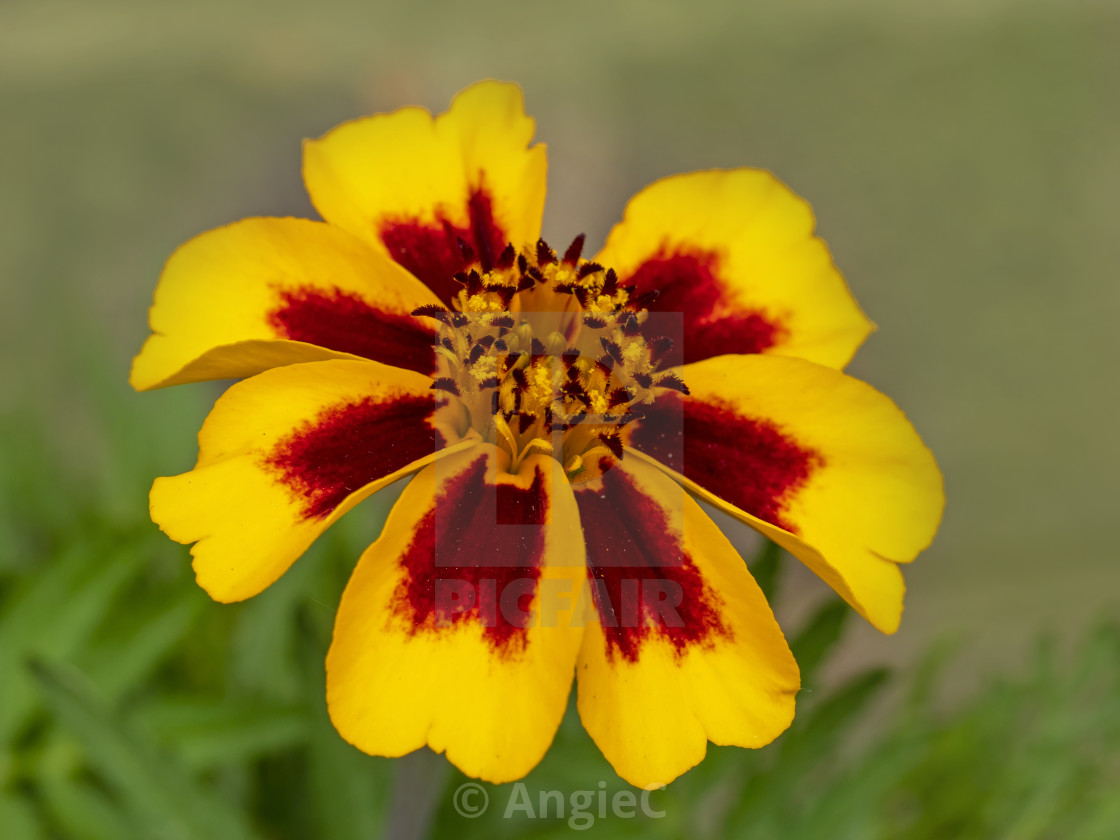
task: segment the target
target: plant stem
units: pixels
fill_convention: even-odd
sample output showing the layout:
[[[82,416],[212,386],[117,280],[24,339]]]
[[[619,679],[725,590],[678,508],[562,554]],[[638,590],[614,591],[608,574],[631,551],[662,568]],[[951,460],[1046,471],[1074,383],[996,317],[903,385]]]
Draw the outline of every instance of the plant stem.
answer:
[[[449,767],[443,757],[426,748],[422,748],[395,761],[395,772],[385,835],[388,840],[425,840],[428,836],[444,789]]]

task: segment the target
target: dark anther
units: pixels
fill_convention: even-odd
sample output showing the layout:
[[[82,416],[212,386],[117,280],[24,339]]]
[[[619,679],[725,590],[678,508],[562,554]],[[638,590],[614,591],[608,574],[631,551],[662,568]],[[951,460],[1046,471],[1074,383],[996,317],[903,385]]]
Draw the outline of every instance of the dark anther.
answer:
[[[600,342],[604,350],[617,362],[621,364],[623,361],[622,348],[615,342],[602,335]]]
[[[501,338],[494,340],[493,344],[493,348],[495,352],[504,353],[508,351],[508,344]]]
[[[598,437],[603,443],[617,459],[622,459],[623,455],[623,445],[621,440],[617,433],[601,433]]]
[[[445,348],[453,353],[455,352],[454,344],[448,336],[442,336],[439,343]]]
[[[499,411],[499,402],[500,400],[499,393],[496,389],[492,394],[491,405],[491,411],[492,415],[497,415]]]
[[[523,274],[520,279],[516,289],[518,292],[530,290],[535,285],[536,281],[530,274]]]
[[[653,379],[651,375],[647,373],[638,372],[634,374],[634,378],[642,388],[649,389],[653,383]]]
[[[533,356],[542,356],[546,354],[546,348],[543,342],[536,337],[532,337],[530,345],[530,351]]]
[[[662,336],[653,339],[650,343],[651,359],[657,362],[667,355],[674,345],[674,340],[667,336]]]
[[[497,376],[493,376],[482,380],[479,384],[479,389],[491,388],[495,388],[501,383]]]
[[[528,390],[528,378],[523,368],[513,368],[511,374],[518,387],[524,390]]]
[[[613,408],[629,402],[633,397],[625,387],[618,387],[611,391],[608,396],[608,403],[609,407]]]
[[[635,309],[647,309],[656,301],[660,294],[659,290],[650,290],[630,299],[630,306]]]
[[[536,249],[537,261],[539,265],[549,265],[556,262],[556,255],[543,239],[537,240]]]
[[[618,291],[618,277],[614,269],[612,268],[607,270],[602,291],[604,295],[612,296]]]
[[[511,329],[515,326],[515,321],[512,315],[505,314],[492,318],[491,325],[497,327],[505,327]]]
[[[469,321],[468,317],[461,313],[452,313],[451,324],[456,328],[461,328],[467,325]]]
[[[496,340],[494,336],[490,335],[485,335],[478,339],[477,345],[483,347],[486,351],[494,344]]]
[[[608,376],[613,369],[613,359],[610,360],[610,365],[606,364],[601,360],[593,360],[598,367],[601,374]],[[610,359],[610,357],[608,356],[604,358]]]
[[[457,384],[453,379],[446,377],[435,379],[430,387],[433,390],[441,390],[449,392],[457,396],[461,393]]]
[[[658,381],[657,386],[680,392],[685,395],[689,395],[690,391],[685,382],[675,374],[669,373]]]
[[[603,266],[594,262],[589,262],[580,266],[577,272],[577,276],[579,279],[583,279],[587,277],[603,270]]]
[[[486,349],[480,342],[472,347],[468,356],[468,364],[474,365],[484,354]]]
[[[481,293],[484,288],[481,275],[475,270],[471,270],[468,275],[467,290],[468,295],[476,295]]]
[[[599,358],[599,363],[608,371],[612,371],[615,363],[614,359],[611,355],[607,354]]]
[[[520,434],[524,434],[535,421],[536,417],[529,413],[520,413],[518,416],[518,425]]]
[[[432,304],[419,307],[413,310],[410,314],[416,317],[427,317],[435,319],[446,324],[451,313],[445,308],[438,305]]]
[[[506,269],[511,268],[516,260],[517,252],[512,243],[509,243],[499,256],[495,266],[498,269]]]
[[[603,317],[597,314],[585,314],[583,317],[583,321],[584,325],[592,329],[603,329],[607,324],[607,320]]]
[[[621,324],[621,328],[624,335],[630,337],[639,335],[641,330],[639,321],[636,313],[632,311],[628,311],[623,314]]]
[[[565,252],[563,259],[564,263],[571,266],[575,266],[581,256],[585,241],[585,234],[582,233],[576,236]]]
[[[560,391],[563,396],[566,397],[579,400],[585,404],[589,404],[589,398],[583,385],[576,381],[569,381],[562,385]]]
[[[528,261],[524,254],[519,254],[517,258],[517,264],[520,272],[523,274],[527,272],[529,267]]]

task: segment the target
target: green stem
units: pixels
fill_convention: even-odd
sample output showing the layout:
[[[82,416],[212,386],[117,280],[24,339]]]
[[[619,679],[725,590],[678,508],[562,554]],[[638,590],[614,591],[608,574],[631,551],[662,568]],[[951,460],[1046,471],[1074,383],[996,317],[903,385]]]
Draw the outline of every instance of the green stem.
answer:
[[[395,772],[385,835],[388,840],[425,840],[429,835],[441,796],[444,791],[449,767],[444,757],[426,748],[422,748],[395,761]]]

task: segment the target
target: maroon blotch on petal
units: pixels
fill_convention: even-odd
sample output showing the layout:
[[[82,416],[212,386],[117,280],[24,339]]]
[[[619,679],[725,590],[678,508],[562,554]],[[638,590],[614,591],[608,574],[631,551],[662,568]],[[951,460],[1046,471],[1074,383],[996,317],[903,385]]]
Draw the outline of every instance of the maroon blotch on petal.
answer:
[[[638,297],[656,292],[659,296],[646,307],[654,311],[683,313],[683,345],[670,350],[661,362],[668,367],[729,353],[742,354],[759,353],[775,345],[787,331],[780,321],[759,311],[723,311],[724,285],[719,277],[720,261],[716,253],[697,250],[667,250],[663,249],[640,265],[626,281]]]
[[[453,278],[471,262],[465,256],[459,242],[465,243],[481,263],[484,271],[490,270],[507,245],[507,236],[494,220],[492,200],[485,187],[476,187],[470,194],[467,202],[468,224],[465,228],[453,225],[442,211],[437,213],[434,222],[422,222],[415,219],[390,219],[381,224],[378,233],[393,259],[423,282],[447,304],[451,304],[461,287]]]
[[[436,366],[434,348],[436,333],[409,315],[386,312],[375,308],[357,295],[336,290],[329,292],[313,289],[288,289],[280,292],[280,305],[268,314],[268,322],[280,335],[291,340],[306,342],[336,351],[349,353],[383,363],[431,375]]]
[[[538,468],[529,488],[487,482],[488,459],[483,455],[444,486],[432,509],[425,514],[400,562],[406,574],[394,598],[395,608],[415,633],[472,620],[483,626],[483,636],[495,652],[506,654],[524,647],[528,623],[527,611],[540,576],[549,503],[544,474]],[[443,594],[450,591],[467,595],[451,604]]]
[[[670,641],[679,655],[691,646],[710,644],[716,637],[730,637],[730,631],[721,621],[718,597],[705,582],[692,559],[682,548],[680,535],[673,530],[661,506],[639,489],[622,469],[603,473],[601,489],[576,492],[586,545],[589,583],[609,652],[631,662],[637,661],[642,644],[653,634]]]
[[[423,395],[381,400],[372,397],[328,409],[278,443],[265,461],[267,467],[303,501],[302,515],[308,519],[325,518],[353,491],[394,472],[446,445],[442,436],[429,423],[437,405],[435,396]]]
[[[647,408],[642,423],[632,426],[631,445],[744,511],[792,533],[798,533],[796,525],[783,516],[787,502],[824,460],[817,451],[800,446],[767,421],[742,416],[728,406],[669,393],[661,395]]]

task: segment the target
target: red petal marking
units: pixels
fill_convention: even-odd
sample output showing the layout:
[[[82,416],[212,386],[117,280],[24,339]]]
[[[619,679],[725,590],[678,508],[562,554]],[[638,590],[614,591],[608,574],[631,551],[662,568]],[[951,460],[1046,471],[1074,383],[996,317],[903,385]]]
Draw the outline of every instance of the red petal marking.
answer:
[[[407,314],[396,314],[379,310],[356,295],[335,290],[329,293],[312,289],[296,289],[281,291],[281,304],[268,315],[269,324],[286,338],[310,343],[333,350],[350,353],[380,362],[430,375],[436,370],[435,332]]]
[[[506,484],[486,483],[488,459],[482,455],[457,477],[448,482],[418,526],[412,540],[400,561],[406,573],[394,599],[399,612],[409,622],[412,632],[452,625],[469,618],[483,625],[483,635],[495,652],[504,653],[524,647],[529,616],[526,612],[539,580],[549,502],[542,472],[537,468],[533,483],[526,489]]]
[[[798,528],[783,517],[787,502],[823,462],[822,456],[816,451],[799,446],[769,422],[740,415],[728,406],[665,393],[646,409],[644,419],[632,427],[630,444],[744,511],[792,533],[798,533]]]
[[[385,400],[369,398],[327,409],[280,442],[266,460],[266,466],[278,472],[278,478],[304,501],[302,512],[305,519],[326,517],[353,491],[394,472],[446,445],[442,435],[428,424],[437,406],[435,395],[424,395]]]
[[[578,491],[576,495],[586,544],[589,581],[608,650],[631,662],[637,661],[642,643],[654,632],[671,642],[679,655],[689,646],[706,644],[715,636],[731,637],[720,617],[717,598],[681,545],[680,535],[673,532],[661,507],[638,488],[622,470],[612,470],[602,475],[602,489]]]
[[[437,211],[435,223],[427,223],[412,219],[394,219],[381,222],[379,234],[391,257],[432,289],[449,306],[462,287],[453,277],[467,265],[458,242],[463,239],[473,249],[484,270],[489,271],[507,243],[507,236],[494,220],[491,196],[483,187],[472,189],[467,204],[469,223],[465,228],[452,225],[441,210]]]
[[[787,332],[781,322],[755,310],[732,309],[727,299],[725,282],[719,278],[720,256],[710,251],[680,249],[672,251],[663,248],[638,267],[626,281],[639,295],[656,290],[660,294],[649,308],[654,311],[683,313],[683,344],[670,351],[663,363],[668,366],[696,361],[718,355],[759,353],[774,345]]]

